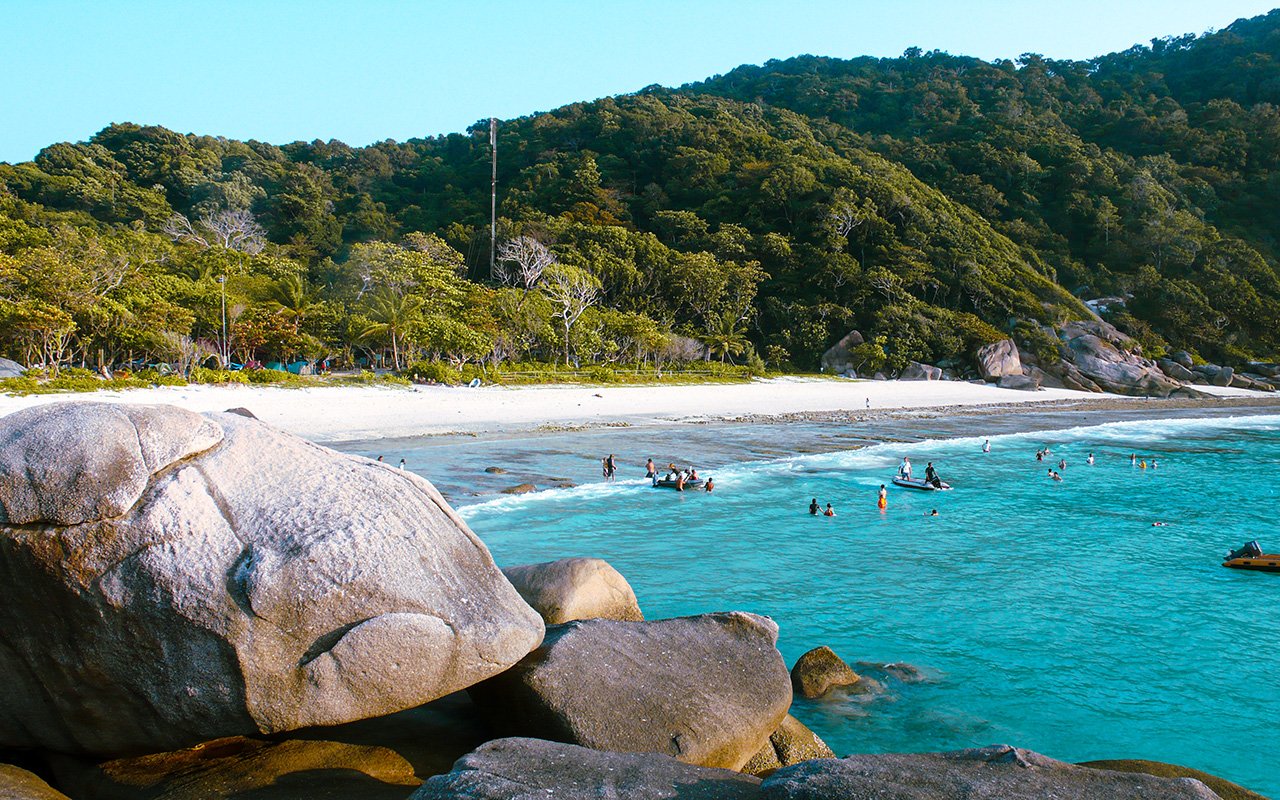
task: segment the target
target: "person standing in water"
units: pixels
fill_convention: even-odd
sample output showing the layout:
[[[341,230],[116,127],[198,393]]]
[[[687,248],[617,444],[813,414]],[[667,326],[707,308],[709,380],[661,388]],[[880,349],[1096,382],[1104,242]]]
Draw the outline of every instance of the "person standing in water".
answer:
[[[1095,460],[1094,453],[1090,452],[1087,459],[1086,463],[1091,466],[1095,464]]]
[[[711,493],[714,489],[714,482],[712,477],[708,476],[705,482],[704,487],[705,492]]]
[[[986,439],[982,448],[982,453],[990,453],[990,444],[989,439]]]
[[[815,516],[820,515],[821,507],[816,498],[813,498],[809,507],[809,513]]]
[[[824,512],[824,516],[831,517],[835,517],[836,515],[831,503],[828,503]]]
[[[877,505],[879,510],[883,512],[887,509],[887,491],[886,486],[882,484],[879,489]]]
[[[1067,463],[1064,458],[1060,460],[1058,466],[1059,470],[1065,470],[1067,466]]]
[[[1137,458],[1136,454],[1131,454],[1131,467],[1137,465]]]
[[[656,475],[656,466],[651,457],[646,461],[646,477],[650,478],[654,478]]]

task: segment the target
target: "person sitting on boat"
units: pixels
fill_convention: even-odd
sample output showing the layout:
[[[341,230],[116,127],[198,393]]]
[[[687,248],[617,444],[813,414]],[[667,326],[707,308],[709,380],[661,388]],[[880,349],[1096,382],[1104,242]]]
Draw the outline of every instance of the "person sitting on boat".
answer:
[[[911,471],[912,473],[911,465],[908,457],[903,457],[903,462],[900,466],[898,474],[901,479],[908,480],[912,479]]]
[[[809,513],[815,516],[819,515],[821,511],[821,507],[816,498],[813,498],[809,507]]]
[[[928,462],[925,474],[925,481],[937,489],[941,489],[941,482],[937,472],[932,463],[933,462]]]
[[[696,469],[691,467],[687,478],[691,481],[700,480],[697,474]]]

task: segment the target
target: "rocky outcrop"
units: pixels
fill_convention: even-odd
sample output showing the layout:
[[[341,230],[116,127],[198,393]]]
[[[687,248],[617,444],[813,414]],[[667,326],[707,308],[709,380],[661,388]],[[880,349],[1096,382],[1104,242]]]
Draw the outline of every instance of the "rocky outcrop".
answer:
[[[819,736],[798,720],[788,714],[766,744],[742,769],[744,773],[761,776],[768,774],[782,767],[817,758],[835,758],[830,748]]]
[[[12,765],[0,764],[0,798],[7,800],[70,800],[66,795],[55,790],[39,777],[28,771]]]
[[[20,377],[25,372],[25,368],[21,364],[6,358],[0,358],[0,379],[13,378]]]
[[[922,669],[911,664],[903,662],[872,662],[860,661],[855,665],[865,673],[868,672],[908,684],[928,682],[929,678]]]
[[[567,558],[551,562],[507,568],[503,572],[525,601],[539,613],[547,624],[558,624],[576,620],[599,618],[626,621],[643,621],[643,617],[634,592],[624,577],[604,560],[591,558]]]
[[[1037,391],[1040,387],[1039,381],[1034,376],[1018,374],[1019,375],[1006,375],[1001,377],[997,382],[998,388],[1027,391]]]
[[[604,750],[664,753],[695,765],[739,769],[760,750],[787,713],[792,697],[789,675],[776,648],[777,625],[767,618],[736,612],[645,622],[586,620],[548,627],[544,643],[511,669],[468,690],[499,735],[544,738]]]
[[[855,755],[840,760],[824,759],[812,760],[778,770],[761,785],[764,800],[831,800],[835,798],[891,798],[895,800],[954,800],[958,798],[998,798],[1002,800],[1044,800],[1048,798],[1070,798],[1074,800],[1221,800],[1200,781],[1185,778],[1169,779],[1145,775],[1093,770],[1060,762],[1036,753],[1003,745],[948,753]]]
[[[1081,374],[1106,391],[1124,395],[1166,397],[1181,385],[1171,379],[1161,372],[1154,362],[1141,357],[1139,348],[1135,341],[1105,322],[1091,320],[1066,323],[1060,329],[1064,361],[1069,363]]]
[[[928,381],[941,380],[943,375],[942,370],[937,367],[912,361],[908,363],[907,367],[903,369],[898,378],[903,381]]]
[[[864,338],[858,331],[853,330],[824,353],[821,359],[822,370],[828,374],[856,376],[857,365],[852,352],[854,348],[864,343]]]
[[[522,494],[536,492],[537,490],[537,486],[530,483],[522,483],[502,490],[502,494]]]
[[[1185,367],[1179,363],[1170,359],[1158,359],[1157,364],[1161,370],[1163,372],[1172,379],[1183,382],[1194,382],[1196,378],[1195,373],[1189,368]]]
[[[487,550],[428,482],[405,470],[328,450],[236,414],[197,415],[171,407],[76,403],[31,408],[0,419],[0,669],[0,744],[107,755],[168,750],[223,736],[276,732],[378,716],[419,705],[502,671],[538,644],[544,625],[499,572]]]
[[[980,348],[977,353],[976,358],[979,373],[983,379],[989,382],[995,382],[1005,376],[1021,376],[1023,372],[1023,366],[1017,346],[1012,339],[1005,339]]]
[[[491,738],[465,691],[459,692],[415,709],[335,727],[304,729],[279,738],[228,737],[181,750],[86,765],[68,757],[54,760],[56,783],[79,800],[290,800],[298,798],[363,798],[402,800],[427,777],[449,772],[456,760]]]
[[[790,674],[793,691],[801,696],[812,699],[820,698],[836,687],[852,686],[858,684],[861,679],[844,660],[828,647],[821,646],[805,652],[797,661],[793,667]]]
[[[1223,800],[1268,800],[1264,796],[1226,780],[1196,769],[1154,761],[1134,759],[1130,760],[1107,760],[1084,762],[1078,765],[1083,767],[1120,772],[1134,772],[1168,778],[1193,778],[1205,784]]]
[[[510,738],[491,741],[459,761],[451,773],[429,779],[410,800],[510,800],[514,798],[554,798],[558,800],[599,800],[604,797],[631,800],[755,800],[760,797],[760,779],[728,770],[693,766],[663,755],[644,752],[602,752],[568,744],[525,738]]]

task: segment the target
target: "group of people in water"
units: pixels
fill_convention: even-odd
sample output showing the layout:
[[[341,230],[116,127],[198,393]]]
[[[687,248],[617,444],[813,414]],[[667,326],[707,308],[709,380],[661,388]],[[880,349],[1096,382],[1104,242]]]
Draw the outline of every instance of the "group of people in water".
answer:
[[[668,464],[665,474],[660,474],[652,458],[646,461],[646,477],[650,478],[653,486],[666,485],[672,486],[676,491],[684,491],[688,488],[696,488],[700,486],[706,492],[713,492],[715,487],[714,480],[710,475],[704,481],[698,474],[696,468],[690,467],[686,469],[679,467],[673,462]]]

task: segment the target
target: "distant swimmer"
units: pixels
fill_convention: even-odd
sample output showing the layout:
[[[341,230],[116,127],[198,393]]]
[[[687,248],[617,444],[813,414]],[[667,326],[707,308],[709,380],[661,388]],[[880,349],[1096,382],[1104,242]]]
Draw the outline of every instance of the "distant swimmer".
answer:
[[[1151,462],[1151,467],[1152,469],[1156,469],[1158,465],[1156,460],[1154,457]]]
[[[938,510],[936,509],[932,509],[931,511],[925,515],[931,517],[935,517],[939,516]]]
[[[1167,525],[1167,523],[1159,521],[1151,523],[1153,527],[1163,527]]]
[[[877,505],[880,511],[883,511],[887,509],[887,490],[885,485],[881,485],[879,489]]]
[[[377,461],[381,463],[382,462],[384,461],[384,456],[380,455],[377,457]]]
[[[809,507],[809,513],[812,515],[819,515],[821,511],[821,507],[816,498],[813,498]]]
[[[705,482],[704,488],[705,492],[712,492],[714,489],[714,482],[712,477],[708,476]]]
[[[824,512],[824,516],[831,517],[837,516],[831,504],[832,503],[828,503]]]
[[[1091,466],[1095,464],[1095,460],[1094,453],[1090,452],[1086,461],[1087,464]]]
[[[1036,450],[1036,458],[1037,462],[1043,462],[1044,456],[1044,450]]]
[[[1136,466],[1138,460],[1136,454],[1131,454],[1131,466]]]
[[[1140,461],[1139,465],[1140,469],[1144,470],[1148,468],[1148,465],[1145,459],[1144,459]]]
[[[1058,466],[1059,470],[1065,470],[1067,466],[1065,459],[1060,459]]]
[[[990,449],[990,444],[989,439],[984,441],[984,444],[982,448],[982,453],[989,453],[991,448]]]
[[[1055,481],[1060,482],[1063,480],[1061,476],[1058,472],[1051,470],[1051,478]]]

